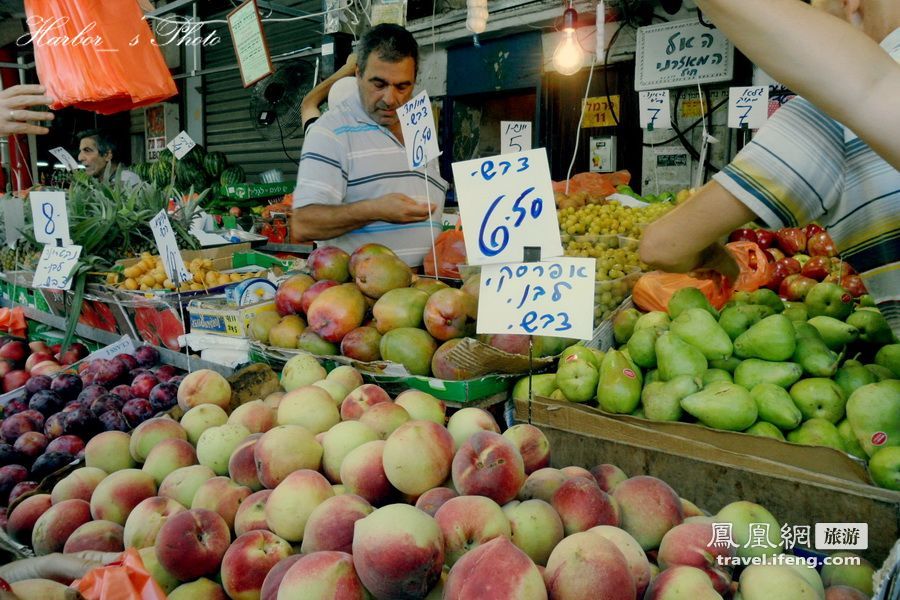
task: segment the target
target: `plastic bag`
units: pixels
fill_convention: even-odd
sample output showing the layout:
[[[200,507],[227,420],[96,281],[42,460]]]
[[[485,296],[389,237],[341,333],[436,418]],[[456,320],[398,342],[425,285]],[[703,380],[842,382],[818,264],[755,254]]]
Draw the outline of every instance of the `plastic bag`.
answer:
[[[458,266],[467,264],[467,257],[463,232],[458,221],[456,228],[442,232],[435,241],[435,253],[427,252],[424,259],[424,270],[426,275],[435,276],[434,259],[436,253],[439,266],[437,276],[457,279],[461,278]]]
[[[25,0],[25,7],[32,36],[38,77],[47,89],[47,94],[56,100],[50,107],[56,109],[71,106],[104,114],[110,114],[158,102],[176,94],[177,89],[153,35],[135,0]],[[52,44],[45,38],[66,36],[71,40],[79,39],[82,43]]]
[[[626,170],[610,173],[580,173],[573,176],[568,182],[568,192],[566,189],[567,181],[553,182],[553,191],[558,192],[572,194],[583,192],[593,197],[606,196],[616,193],[618,185],[627,185],[631,179],[630,173]]]
[[[770,276],[768,260],[763,250],[755,243],[747,241],[738,241],[727,244],[726,247],[740,267],[740,273],[733,287],[735,291],[752,292],[761,287],[768,281]]]
[[[103,567],[99,567],[90,571],[82,578],[73,582],[70,587],[74,588],[87,600],[166,600],[166,595],[159,585],[155,582],[144,566],[137,549],[130,548],[123,553],[120,560]]]

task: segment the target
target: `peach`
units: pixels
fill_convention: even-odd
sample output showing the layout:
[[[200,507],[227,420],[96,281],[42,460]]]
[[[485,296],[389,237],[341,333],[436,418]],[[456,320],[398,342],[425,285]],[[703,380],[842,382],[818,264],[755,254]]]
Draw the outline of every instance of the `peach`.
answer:
[[[300,554],[294,554],[279,561],[269,572],[266,576],[261,589],[260,600],[276,600],[281,583],[288,570],[299,560],[304,556]]]
[[[235,449],[229,459],[228,468],[228,476],[237,483],[247,487],[254,491],[258,491],[263,487],[258,478],[254,454],[254,448],[257,441],[262,435],[261,433],[255,433],[244,439]]]
[[[535,426],[528,424],[517,424],[504,431],[503,436],[512,441],[519,451],[524,463],[526,476],[540,469],[549,467],[550,461],[550,444],[544,433]]]
[[[836,558],[853,558],[859,561],[859,565],[844,564],[840,565],[828,564],[823,566],[821,572],[822,583],[826,586],[847,586],[855,588],[868,596],[873,595],[873,576],[875,572],[874,566],[868,561],[853,553],[847,552],[836,552],[831,555]]]
[[[83,524],[91,521],[91,508],[87,501],[75,499],[63,501],[50,507],[35,521],[31,537],[32,545],[36,555],[40,556],[62,551],[70,535]]]
[[[341,417],[335,404],[329,393],[320,387],[311,385],[298,388],[286,393],[280,403],[277,413],[277,425],[299,425],[304,427],[314,434],[328,431],[331,427],[340,422]]]
[[[650,564],[645,553],[637,541],[624,530],[614,526],[602,525],[590,529],[589,532],[607,539],[615,545],[626,559],[631,574],[635,583],[638,598],[642,598],[645,591],[651,580],[651,573]]]
[[[586,531],[598,525],[606,525],[619,526],[619,509],[615,500],[599,488],[594,481],[581,477],[577,477],[568,480],[556,491],[551,500],[551,505],[558,512],[563,523],[566,535]]]
[[[419,390],[411,389],[403,392],[396,397],[395,404],[402,407],[410,414],[411,420],[423,420],[435,422],[440,425],[444,425],[446,421],[446,404],[432,395]]]
[[[511,541],[531,558],[536,564],[545,566],[548,559],[554,547],[562,540],[565,535],[563,523],[555,509],[547,502],[537,499],[533,499],[522,502],[511,502],[503,507],[503,511],[509,521],[511,534]]]
[[[202,465],[195,465],[184,467],[170,473],[159,486],[158,495],[173,499],[183,506],[188,507],[192,504],[194,496],[202,483],[216,475],[210,468]]]
[[[227,523],[215,512],[203,509],[192,509],[175,514],[166,520],[159,532],[154,547],[161,566],[182,582],[217,572],[223,557],[230,544],[231,539]]]
[[[525,480],[524,463],[516,447],[508,440],[498,433],[490,431],[478,431],[465,441],[454,456],[452,466],[452,476],[454,485],[461,495],[482,495],[490,498],[499,504],[504,504],[515,498]]]
[[[568,480],[568,477],[560,470],[548,467],[535,471],[529,475],[519,492],[517,498],[523,501],[533,499],[539,499],[544,501],[550,503],[554,494],[560,486]]]
[[[323,453],[322,461],[324,474],[334,483],[341,483],[340,470],[345,457],[354,449],[365,443],[379,439],[378,433],[369,426],[358,420],[339,422],[324,434],[322,443]]]
[[[54,485],[51,493],[51,497],[54,504],[69,499],[81,499],[89,502],[94,490],[97,486],[108,474],[97,467],[82,467],[72,472]]]
[[[217,475],[226,475],[228,471],[228,464],[231,456],[240,443],[251,434],[243,425],[232,423],[226,423],[225,425],[209,428],[202,433],[197,444],[197,457],[199,464],[207,466],[213,470]]]
[[[301,549],[304,554],[323,551],[330,551],[351,552],[355,523],[373,512],[373,507],[364,499],[359,496],[351,494],[346,494],[328,498],[314,509],[310,515],[305,528]]]
[[[231,386],[225,377],[218,373],[209,369],[201,369],[186,375],[179,385],[177,396],[179,406],[185,411],[203,404],[212,404],[226,410],[230,409],[232,398]]]
[[[476,547],[497,537],[509,538],[511,534],[509,521],[500,506],[492,500],[482,496],[460,496],[450,499],[439,508],[434,516],[443,533],[445,562],[450,568],[466,553]]]
[[[626,474],[620,468],[615,465],[604,463],[591,468],[590,472],[601,489],[605,492],[610,493],[613,488],[617,485],[628,478]]]
[[[402,425],[387,438],[383,455],[384,471],[393,486],[404,493],[417,496],[432,488],[440,485],[448,476],[453,458],[453,440],[446,428],[429,421],[410,421]]]
[[[100,482],[91,497],[90,508],[93,518],[99,520],[108,520],[124,526],[129,513],[142,501],[156,495],[158,489],[152,476],[138,469],[124,469],[113,473]]]
[[[350,391],[354,390],[363,385],[363,378],[359,371],[348,365],[341,365],[329,372],[325,379],[328,381],[333,381],[339,384],[346,389]]]
[[[483,544],[461,557],[450,570],[442,595],[443,600],[468,600],[474,598],[486,600],[546,600],[548,596],[540,571],[525,553],[504,537],[498,537]]]
[[[685,519],[692,517],[703,517],[708,516],[707,513],[698,507],[693,503],[683,498],[680,498]]]
[[[289,392],[297,388],[309,385],[326,378],[327,374],[326,370],[321,366],[316,358],[308,354],[298,354],[287,361],[282,370],[281,384],[285,391]]]
[[[576,466],[568,466],[560,469],[563,474],[567,476],[569,479],[578,477],[582,477],[594,482],[597,482],[590,471],[584,468]]]
[[[162,441],[151,449],[143,465],[142,470],[151,475],[158,486],[170,472],[180,468],[197,464],[197,456],[194,448],[188,441],[175,438],[169,438]]]
[[[721,600],[722,596],[715,591],[709,578],[702,570],[688,566],[677,566],[663,571],[653,579],[648,588],[644,597],[647,600],[678,600],[682,598],[689,598],[693,600]]]
[[[285,425],[275,427],[263,435],[254,446],[254,454],[259,482],[266,488],[273,489],[291,473],[299,469],[319,470],[323,451],[321,445],[315,441],[314,436],[310,431],[300,425]]]
[[[375,506],[379,506],[389,501],[397,492],[390,482],[384,468],[383,457],[386,441],[376,440],[361,445],[347,454],[341,465],[340,478],[348,493],[355,494],[363,498]]]
[[[626,559],[616,545],[600,536],[587,532],[579,532],[565,538],[553,550],[547,562],[544,578],[550,597],[559,600],[582,600],[586,598],[602,598],[606,600],[633,600],[636,596],[636,588]]]
[[[220,585],[209,579],[204,577],[181,585],[174,589],[168,596],[168,600],[228,600],[226,593]]]
[[[374,405],[360,417],[359,421],[366,424],[376,431],[381,439],[385,439],[400,426],[410,420],[410,417],[406,410],[392,402],[385,402]]]
[[[234,519],[234,530],[236,535],[241,535],[249,531],[256,530],[269,530],[265,518],[265,504],[273,490],[260,490],[250,495],[241,502]]]
[[[156,417],[143,422],[132,432],[129,448],[132,458],[139,463],[143,463],[152,449],[160,442],[166,439],[176,439],[187,440],[187,434],[183,427],[177,422],[167,417]]]
[[[131,437],[128,433],[117,431],[106,431],[97,435],[87,442],[85,449],[85,463],[87,467],[97,468],[106,473],[111,473],[118,470],[136,467],[136,462],[131,455],[129,449]]]
[[[266,503],[265,512],[268,529],[289,542],[302,542],[307,522],[313,510],[324,501],[333,496],[331,485],[326,478],[317,472],[307,469],[301,469],[289,474],[273,491]]]
[[[72,553],[84,551],[113,552],[120,552],[124,550],[123,541],[123,534],[124,528],[118,524],[102,520],[85,523],[76,529],[68,538],[63,549],[63,553]]]
[[[646,476],[636,476],[628,479],[618,484],[613,490],[612,495],[619,505],[620,527],[625,530],[637,540],[645,551],[657,548],[666,532],[683,521],[683,510],[679,497],[668,484],[657,478]]]
[[[771,556],[782,553],[781,534],[781,524],[764,506],[748,501],[735,501],[721,508],[714,518],[716,523],[730,523],[732,538],[738,546],[735,550],[738,557]],[[763,543],[750,543],[751,531],[758,531],[766,527]]]
[[[459,497],[456,491],[447,487],[438,487],[427,491],[416,500],[415,507],[433,516],[449,499]]]
[[[242,425],[252,433],[263,433],[276,425],[276,411],[269,407],[261,400],[255,400],[241,405],[234,409],[234,410],[228,418],[228,423],[236,423]]]
[[[328,392],[338,408],[344,399],[349,394],[350,390],[346,388],[337,381],[325,379],[314,383],[313,386],[318,387]]]
[[[22,544],[32,546],[32,533],[36,523],[41,516],[54,504],[50,494],[35,494],[21,501],[12,511],[9,515],[6,527],[6,531],[12,539]]]
[[[368,596],[357,574],[353,557],[347,553],[334,551],[321,551],[303,556],[291,565],[284,574],[279,587],[277,598],[281,600],[289,600],[295,598],[323,599],[330,598],[345,600],[365,600]]]
[[[867,600],[872,597],[868,595],[853,587],[842,585],[833,585],[825,589],[825,600]]]
[[[163,568],[160,564],[156,555],[155,548],[152,546],[143,548],[138,551],[145,568],[152,578],[162,589],[164,593],[169,594],[179,585],[180,581]]]
[[[292,554],[292,549],[289,543],[268,531],[255,530],[239,536],[230,546],[222,559],[221,572],[222,585],[227,595],[233,600],[258,600],[264,580],[269,571],[281,560]]]
[[[160,529],[171,516],[187,510],[185,506],[170,498],[159,496],[154,496],[144,500],[133,509],[126,520],[123,535],[123,543],[126,548],[131,547],[142,549],[154,545]]]
[[[352,390],[342,402],[340,408],[340,416],[342,420],[356,420],[360,418],[364,412],[376,404],[384,402],[390,402],[392,398],[381,388],[374,384],[364,384]]]
[[[218,406],[211,404],[201,404],[185,412],[180,421],[187,434],[187,439],[194,445],[196,445],[201,435],[206,429],[223,425],[228,422],[228,415],[224,409]]]
[[[734,555],[733,547],[727,544],[712,544],[714,536],[713,524],[693,522],[679,524],[671,529],[664,535],[660,544],[657,556],[657,562],[661,569],[666,569],[678,565],[691,566],[703,570],[717,565],[719,556],[730,557]]]
[[[440,579],[444,558],[444,543],[440,527],[434,518],[411,506],[404,504],[392,504],[379,509],[357,522],[352,546],[353,562],[360,579],[368,591],[378,599],[422,598]]]
[[[500,434],[500,429],[492,415],[483,409],[470,407],[458,410],[450,416],[447,424],[447,428],[454,440],[454,450],[458,450],[472,435],[480,431],[490,431]]]
[[[203,482],[196,492],[191,505],[191,509],[206,509],[218,513],[228,525],[229,529],[233,529],[236,514],[240,505],[252,492],[250,488],[237,484],[227,477],[214,477]]]
[[[280,404],[281,399],[282,399],[286,392],[282,391],[277,391],[271,393],[264,398],[263,402],[272,409],[277,411],[277,409]]]

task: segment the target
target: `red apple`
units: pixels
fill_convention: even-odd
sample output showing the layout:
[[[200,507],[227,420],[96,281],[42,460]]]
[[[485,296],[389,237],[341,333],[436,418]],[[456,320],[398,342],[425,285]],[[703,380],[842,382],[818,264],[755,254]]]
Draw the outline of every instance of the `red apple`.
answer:
[[[769,279],[765,286],[771,289],[779,289],[779,287],[787,276],[800,273],[802,269],[798,261],[789,257],[780,260],[772,264],[769,271]]]
[[[782,228],[776,234],[778,246],[786,255],[791,256],[795,254],[802,253],[806,250],[806,244],[807,242],[805,230],[793,227],[791,228]]]
[[[857,273],[850,263],[844,261],[837,257],[830,257],[831,264],[830,273],[840,277],[846,277]]]
[[[810,223],[803,229],[808,239],[814,235],[820,232],[824,231],[822,227],[815,223]]]
[[[760,229],[756,231],[756,242],[759,247],[763,249],[768,249],[774,246],[776,241],[776,233],[769,230]]]
[[[831,266],[831,262],[829,258],[825,256],[813,256],[802,268],[801,273],[803,276],[808,277],[817,281],[822,281],[829,273]]]
[[[770,261],[771,262],[775,262],[784,258],[785,258],[785,254],[779,249],[774,247],[769,248],[764,250],[765,254]]]
[[[808,239],[807,246],[808,253],[812,256],[820,256],[833,257],[838,255],[836,247],[830,235],[824,230],[814,234]]]
[[[729,242],[742,241],[756,242],[757,240],[756,231],[748,228],[740,228],[733,231],[729,236],[728,240]]]
[[[803,301],[808,293],[818,283],[813,279],[797,274],[787,275],[779,287],[779,295],[791,301]]]
[[[841,286],[855,298],[857,298],[867,293],[867,289],[861,278],[857,275],[850,275],[843,279]]]

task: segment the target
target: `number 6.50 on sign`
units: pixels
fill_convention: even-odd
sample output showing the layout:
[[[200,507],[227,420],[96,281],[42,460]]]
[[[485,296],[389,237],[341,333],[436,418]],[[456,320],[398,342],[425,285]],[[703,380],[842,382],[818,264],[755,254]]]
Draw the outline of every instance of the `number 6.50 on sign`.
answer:
[[[522,261],[524,247],[540,247],[542,257],[562,256],[563,252],[546,151],[542,149],[532,150],[461,162],[452,164],[469,265],[479,265]]]

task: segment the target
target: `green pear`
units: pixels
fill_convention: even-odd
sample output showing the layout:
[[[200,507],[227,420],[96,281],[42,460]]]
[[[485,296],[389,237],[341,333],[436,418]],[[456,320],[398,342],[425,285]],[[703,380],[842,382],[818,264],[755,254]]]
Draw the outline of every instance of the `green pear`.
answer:
[[[785,430],[791,430],[799,426],[804,416],[795,404],[790,395],[783,387],[770,383],[761,383],[750,389],[750,394],[757,406],[759,419]]]
[[[708,385],[716,381],[725,381],[733,384],[733,378],[731,373],[725,370],[721,369],[710,368],[705,371],[702,378],[702,382],[704,386]]]
[[[740,358],[757,358],[770,361],[784,361],[790,359],[794,352],[796,345],[794,329],[791,321],[782,315],[776,314],[765,318],[740,335],[734,342],[734,354]]]
[[[852,360],[848,360],[839,368],[834,376],[834,380],[841,388],[846,398],[849,398],[856,389],[865,385],[879,381],[874,374],[857,361]]]
[[[664,332],[657,340],[655,346],[659,375],[661,380],[667,381],[679,375],[689,375],[701,378],[708,365],[707,360],[701,352],[681,339],[671,332]]]
[[[808,318],[808,312],[805,305],[797,303],[794,306],[786,307],[782,314],[792,321],[806,321]]]
[[[802,367],[796,363],[788,362],[773,362],[756,359],[748,359],[741,362],[734,371],[734,382],[748,389],[752,389],[756,385],[762,383],[772,383],[787,388],[799,380],[803,373]]]
[[[732,341],[728,335],[719,325],[715,318],[705,310],[697,308],[692,308],[683,311],[672,322],[670,330],[680,338],[701,351],[708,360],[723,359],[730,357],[733,351]]]
[[[594,356],[591,356],[591,361],[583,360],[577,357],[572,357],[559,363],[556,375],[556,385],[563,393],[567,400],[574,402],[588,402],[594,398],[598,381],[598,372],[592,361]]]
[[[536,336],[534,347],[539,350],[539,356],[544,357],[548,357],[557,356],[567,348],[577,343],[578,339],[544,336]]]
[[[554,400],[567,401],[567,400],[564,394],[561,390],[557,389],[556,389],[550,394],[549,398]],[[555,373],[554,376],[555,378]]]
[[[861,446],[868,456],[872,456],[879,446],[900,446],[900,381],[892,379],[866,385],[855,390],[848,400],[846,406],[847,418]]]
[[[682,312],[691,308],[698,308],[706,311],[714,317],[718,319],[718,312],[713,308],[708,299],[699,289],[691,287],[686,287],[678,290],[670,297],[667,307],[669,316],[673,319],[677,318]]]
[[[777,439],[784,441],[785,439],[781,431],[774,425],[765,421],[759,421],[744,431],[745,433],[762,437],[767,437]]]
[[[733,374],[738,366],[743,361],[733,356],[727,359],[711,360],[708,364],[709,368],[725,370],[726,371]]]
[[[640,371],[634,368],[630,361],[619,351],[611,350],[606,354],[600,367],[599,380],[597,387],[597,396],[600,407],[605,411],[620,414],[625,414],[633,412],[640,402],[642,383]]]
[[[634,332],[634,333],[628,341],[626,346],[633,362],[643,368],[653,368],[657,366],[657,359],[655,347],[656,341],[659,336],[664,330],[659,328],[646,328]]]
[[[809,378],[800,380],[791,387],[790,392],[791,397],[805,419],[822,418],[832,423],[836,423],[844,417],[846,401],[842,390],[833,380],[826,378]]]
[[[634,326],[633,331],[636,332],[642,329],[649,328],[655,328],[668,329],[671,321],[669,316],[667,313],[659,311],[653,311],[644,314],[638,319]]]
[[[782,313],[785,309],[784,303],[778,295],[777,293],[770,289],[764,288],[760,288],[750,294],[750,304],[769,306],[775,313]]]
[[[735,550],[736,555],[743,558],[751,557],[772,556],[782,553],[781,523],[763,506],[749,501],[737,501],[724,506],[714,517],[714,523],[730,523],[733,541],[739,546]],[[751,533],[764,529],[767,540],[752,540],[755,541],[767,541],[769,544],[751,544]],[[751,525],[758,525],[768,526],[765,528],[755,527],[751,530]]]
[[[837,429],[833,423],[825,419],[819,418],[813,418],[803,422],[800,427],[787,433],[787,441],[799,444],[814,446],[824,446],[833,448],[843,452],[848,452]]]
[[[634,308],[629,308],[617,312],[613,319],[613,325],[614,337],[617,344],[621,345],[627,343],[634,331],[634,326],[642,314]]]
[[[849,420],[845,418],[837,424],[837,428],[847,452],[852,455],[863,460],[867,460],[868,456],[860,444],[850,424]]]
[[[732,294],[731,301],[727,304],[731,305],[748,304],[752,304],[751,300],[752,296],[750,292],[743,291],[739,291]]]
[[[644,383],[646,384],[651,383],[656,381],[660,381],[659,376],[658,370],[654,369],[648,371],[644,377]]]
[[[771,307],[760,305],[736,305],[723,310],[718,322],[727,335],[733,340],[764,318],[775,314]]]
[[[597,368],[599,368],[599,364],[596,359],[596,357],[592,350],[583,345],[577,344],[568,347],[561,352],[559,359],[559,364],[561,365],[572,356],[585,361]]]
[[[595,348],[590,348],[593,354],[594,354],[595,362],[598,368],[602,361],[605,355],[605,351]]]
[[[858,329],[860,333],[860,339],[869,343],[882,345],[893,343],[894,337],[891,328],[884,316],[877,309],[867,308],[861,308],[852,313],[847,319],[848,324]]]
[[[893,372],[889,369],[881,365],[877,364],[866,364],[865,367],[867,369],[876,377],[878,381],[883,381],[888,380],[895,379]]]
[[[900,379],[900,344],[895,343],[886,345],[879,349],[875,357],[875,363],[890,370],[896,378]]]
[[[877,450],[871,457],[868,466],[870,474],[874,483],[879,486],[888,489],[896,491],[900,491],[900,447],[896,446],[889,446]]]
[[[549,397],[557,389],[556,382],[556,373],[548,373],[546,374],[539,374],[531,376],[532,382],[531,386],[533,395],[536,396]],[[513,388],[512,397],[515,400],[528,400],[529,378],[526,376],[517,381]]]
[[[808,323],[818,331],[826,345],[833,350],[839,350],[858,339],[859,335],[859,330],[851,325],[829,316],[820,315],[809,319]]]
[[[681,402],[682,408],[705,425],[712,428],[735,431],[741,431],[747,428],[756,421],[758,414],[756,405],[747,390],[740,386],[726,382],[714,382],[700,391],[684,398]]]
[[[698,392],[701,388],[700,382],[697,378],[686,375],[681,375],[659,385],[646,386],[642,392],[642,402],[647,419],[662,421],[676,421],[680,419],[683,413],[680,403],[682,399],[691,394]]]
[[[853,309],[854,303],[851,295],[838,284],[824,281],[814,285],[809,291],[804,301],[811,317],[822,315],[830,316],[842,320],[847,319]]]
[[[642,407],[641,408],[640,406],[630,413],[629,412],[630,416],[641,419],[647,419],[646,415]]]
[[[840,357],[825,344],[818,331],[812,326],[807,324],[806,326],[797,330],[795,351],[792,357],[792,361],[800,364],[806,374],[818,377],[830,377],[834,375],[838,367]]]

